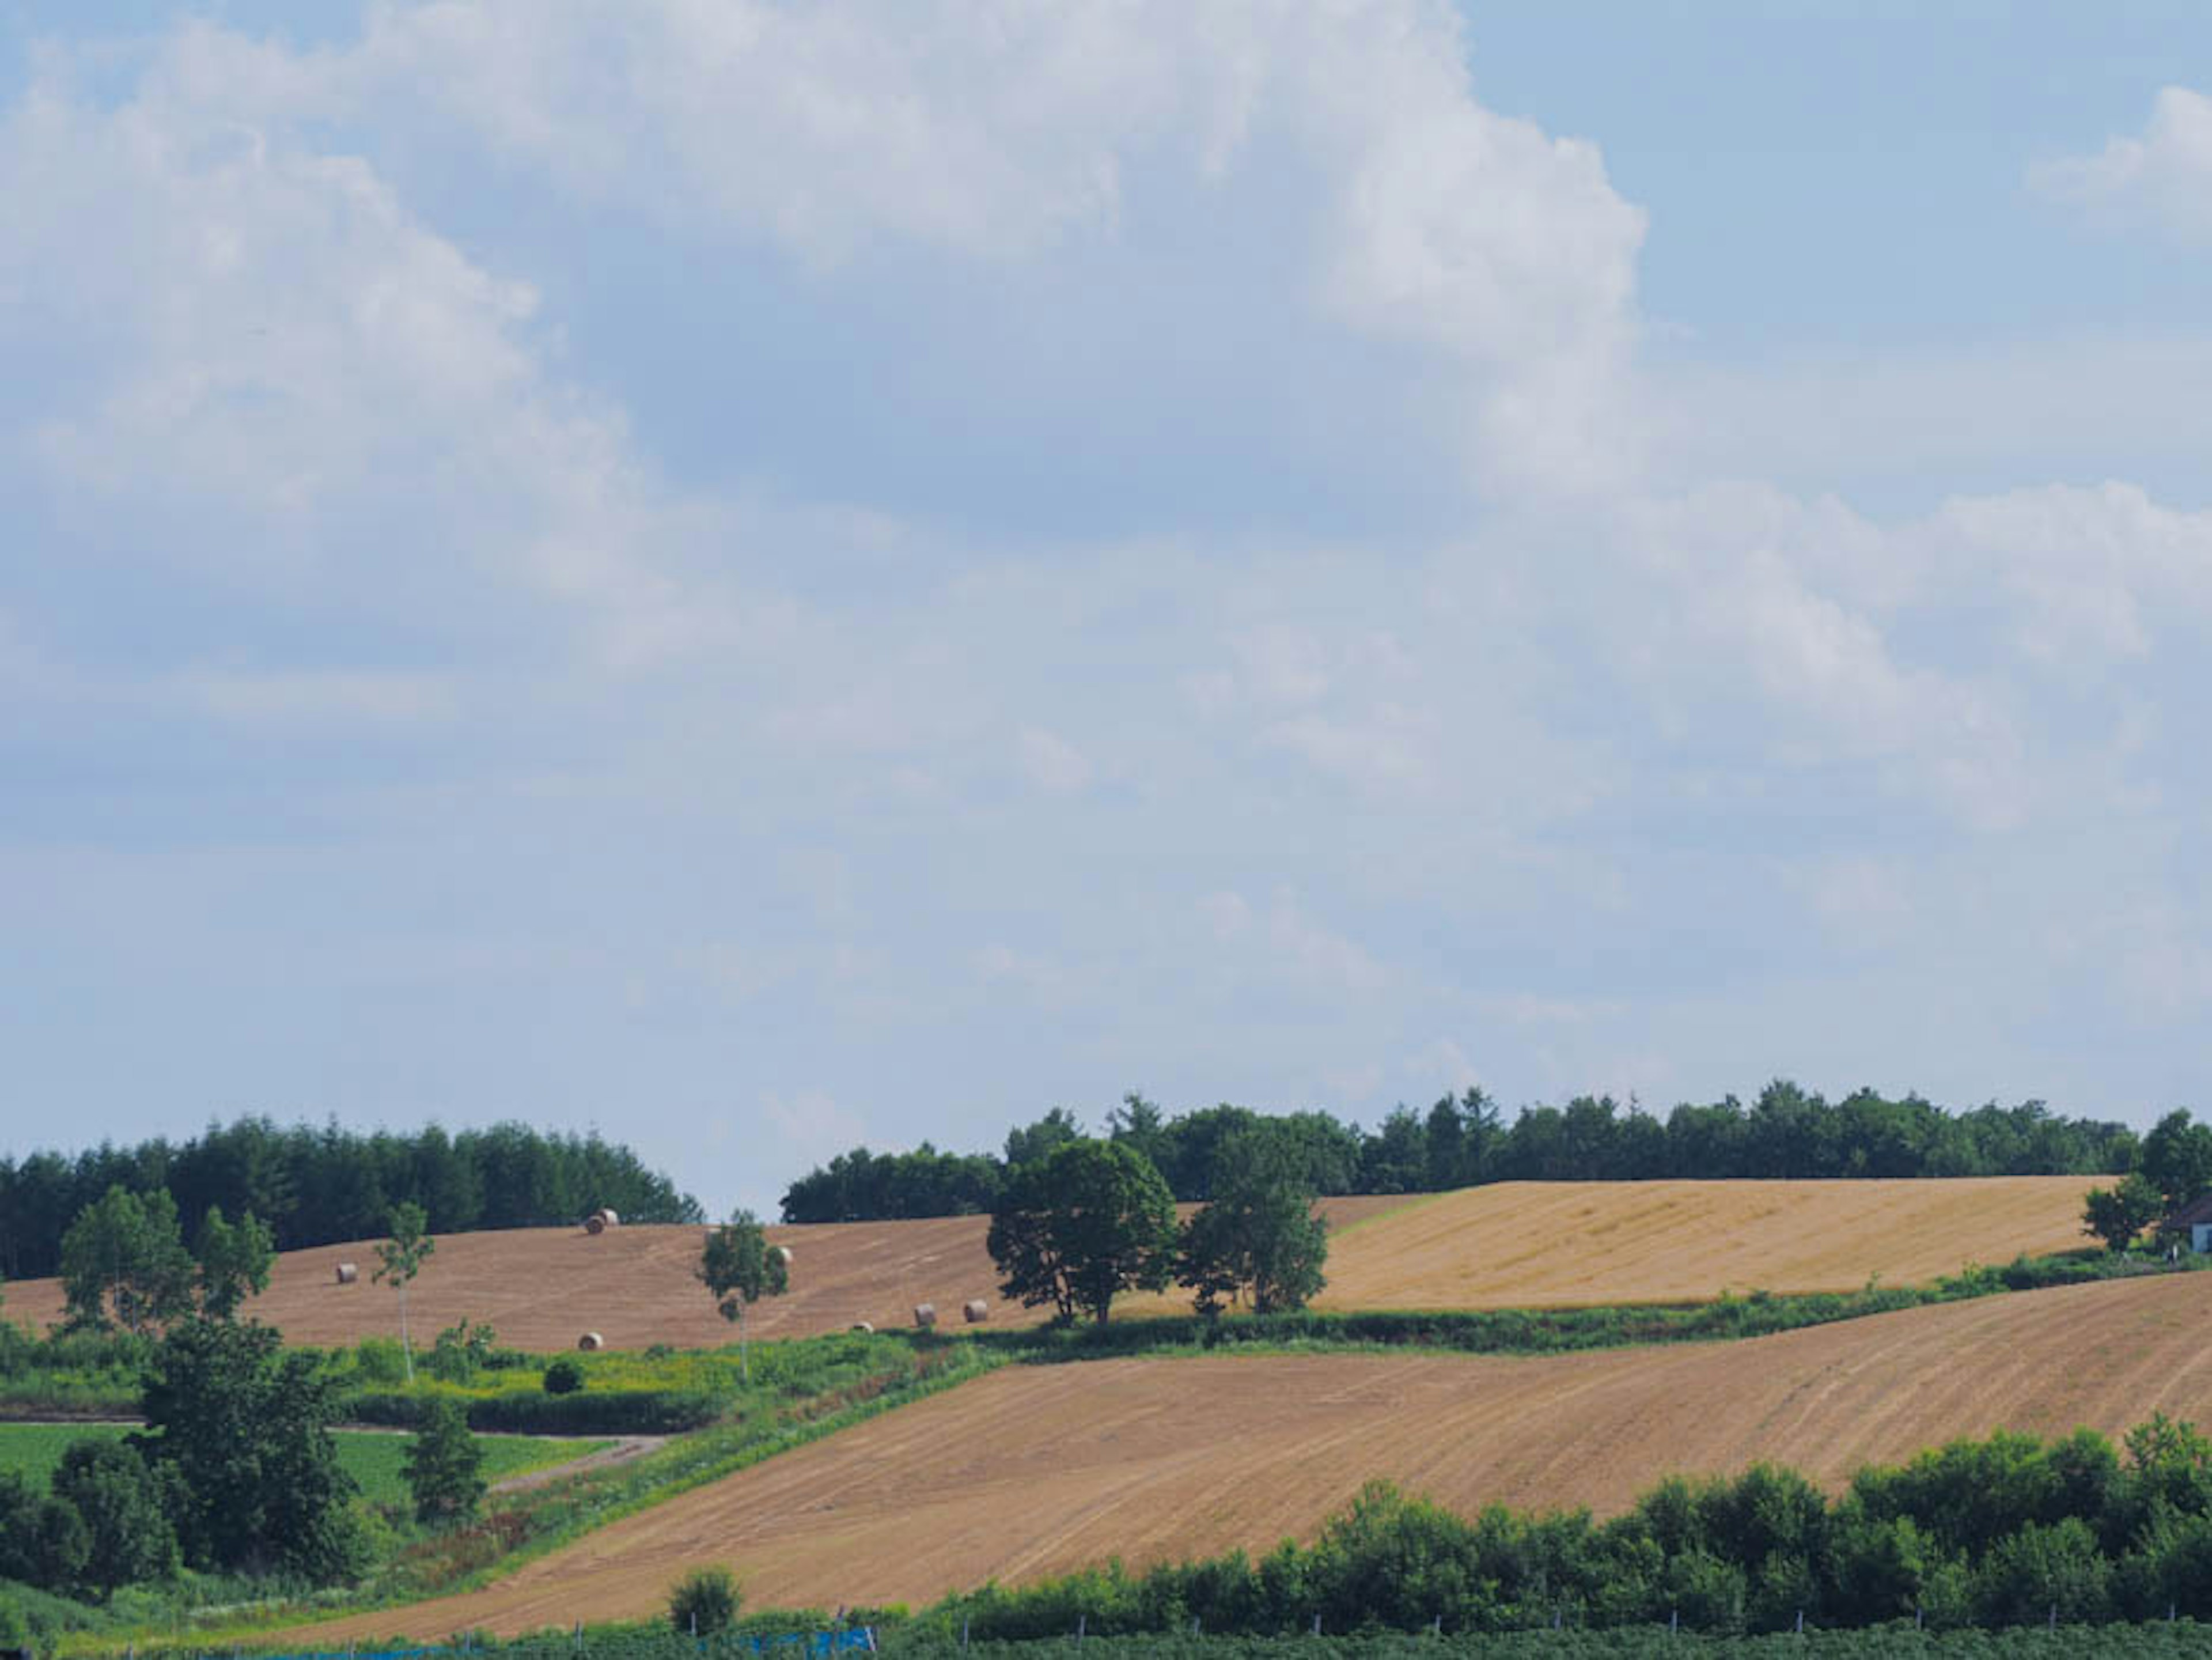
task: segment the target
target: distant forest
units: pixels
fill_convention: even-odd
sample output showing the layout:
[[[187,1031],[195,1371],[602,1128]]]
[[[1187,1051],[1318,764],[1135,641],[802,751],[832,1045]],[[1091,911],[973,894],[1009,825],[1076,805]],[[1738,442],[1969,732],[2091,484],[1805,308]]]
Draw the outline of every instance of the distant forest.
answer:
[[[78,1213],[116,1184],[139,1195],[167,1189],[190,1230],[215,1205],[234,1220],[249,1210],[270,1227],[280,1250],[381,1236],[393,1205],[409,1201],[424,1207],[433,1234],[575,1222],[590,1209],[610,1206],[627,1221],[693,1223],[702,1219],[700,1206],[626,1148],[591,1136],[550,1134],[514,1122],[450,1135],[434,1125],[411,1134],[356,1134],[336,1125],[281,1127],[266,1117],[248,1116],[177,1144],[159,1138],[125,1148],[108,1144],[70,1157],[43,1150],[16,1161],[0,1157],[0,1275],[23,1280],[57,1274],[62,1235]]]
[[[2136,1166],[2140,1139],[2123,1123],[2057,1116],[2039,1102],[1949,1112],[1915,1094],[1892,1100],[1864,1089],[1834,1103],[1787,1081],[1773,1082],[1747,1108],[1733,1096],[1714,1104],[1680,1104],[1662,1118],[1603,1096],[1523,1109],[1509,1123],[1480,1089],[1442,1098],[1424,1114],[1401,1106],[1370,1131],[1320,1110],[1269,1116],[1225,1104],[1172,1117],[1136,1094],[1109,1116],[1104,1133],[1146,1153],[1181,1201],[1207,1200],[1216,1149],[1230,1133],[1265,1125],[1296,1146],[1309,1183],[1319,1194],[1432,1192],[1504,1180],[1890,1177],[2123,1174]],[[857,1147],[793,1183],[781,1201],[786,1222],[883,1219],[992,1211],[1009,1171],[1085,1132],[1072,1114],[1060,1109],[1009,1134],[1002,1154],[942,1152],[926,1143],[910,1152],[878,1154]]]

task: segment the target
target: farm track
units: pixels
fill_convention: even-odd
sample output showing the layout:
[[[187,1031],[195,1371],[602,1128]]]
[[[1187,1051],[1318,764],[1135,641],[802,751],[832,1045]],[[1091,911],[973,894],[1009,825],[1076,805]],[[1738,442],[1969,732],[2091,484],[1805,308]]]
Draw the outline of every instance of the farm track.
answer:
[[[1322,1204],[1336,1229],[1322,1308],[1473,1308],[1705,1299],[1723,1290],[1852,1290],[1876,1274],[1891,1284],[1924,1281],[1966,1264],[2080,1246],[2080,1210],[2087,1177],[2008,1177],[1945,1181],[1505,1183],[1440,1195],[1332,1198]],[[502,1345],[543,1352],[569,1348],[590,1329],[617,1348],[725,1344],[733,1336],[693,1277],[702,1231],[692,1227],[624,1225],[596,1237],[567,1228],[445,1236],[409,1293],[413,1329],[424,1335],[465,1318],[492,1323]],[[758,1338],[813,1335],[865,1320],[881,1327],[907,1324],[915,1304],[932,1301],[951,1325],[967,1298],[987,1300],[994,1326],[1036,1325],[1045,1314],[1003,1300],[985,1246],[987,1219],[968,1218],[772,1228],[769,1237],[793,1250],[792,1293],[756,1304],[748,1323]],[[369,1280],[369,1242],[288,1252],[249,1312],[300,1342],[327,1347],[397,1332],[396,1299]],[[6,1315],[42,1329],[61,1313],[59,1285],[45,1280],[9,1286]],[[1116,1304],[1118,1317],[1188,1311],[1183,1297],[1132,1297]],[[339,1262],[359,1264],[361,1282],[343,1288],[332,1283]]]
[[[1932,1444],[2006,1427],[2055,1434],[2084,1424],[2114,1433],[2154,1412],[2212,1419],[2212,1274],[2100,1284],[1929,1307],[1746,1341],[1534,1358],[1395,1355],[1232,1356],[1010,1368],[785,1455],[611,1526],[478,1592],[314,1627],[291,1637],[322,1647],[372,1636],[429,1638],[478,1627],[499,1633],[655,1614],[680,1572],[705,1561],[732,1564],[756,1607],[925,1601],[987,1581],[1018,1582],[1118,1556],[1134,1566],[1309,1535],[1371,1477],[1386,1476],[1467,1512],[1490,1503],[1616,1511],[1668,1471],[1732,1471],[1762,1458],[1791,1464],[1832,1487],[1863,1462],[1899,1461]]]

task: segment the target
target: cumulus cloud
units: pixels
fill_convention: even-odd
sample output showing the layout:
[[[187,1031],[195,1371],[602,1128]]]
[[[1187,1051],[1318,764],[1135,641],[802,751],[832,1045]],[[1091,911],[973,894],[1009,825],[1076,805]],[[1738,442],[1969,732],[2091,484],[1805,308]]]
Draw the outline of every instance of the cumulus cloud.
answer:
[[[2171,85],[2157,93],[2147,125],[2139,137],[2114,136],[2099,154],[2046,162],[2031,171],[2031,182],[2046,196],[2099,216],[2148,224],[2191,240],[2212,235],[2212,98],[2189,88]]]

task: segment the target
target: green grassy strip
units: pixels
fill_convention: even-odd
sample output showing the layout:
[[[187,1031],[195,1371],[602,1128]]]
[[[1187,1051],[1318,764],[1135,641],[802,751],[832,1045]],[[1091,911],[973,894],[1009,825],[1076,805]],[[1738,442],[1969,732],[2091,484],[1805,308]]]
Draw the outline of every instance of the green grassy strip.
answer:
[[[1738,1340],[1917,1307],[2022,1291],[2212,1268],[2212,1258],[2188,1256],[2170,1265],[2162,1257],[2090,1253],[2017,1259],[2001,1268],[1975,1266],[1927,1286],[1868,1286],[1850,1293],[1752,1293],[1700,1302],[1545,1309],[1334,1311],[1299,1310],[1262,1316],[1231,1314],[1209,1322],[1194,1316],[1170,1316],[1068,1327],[964,1334],[962,1338],[1028,1363],[1046,1364],[1141,1355],[1174,1356],[1235,1348],[1296,1352],[1376,1352],[1412,1347],[1476,1353],[1539,1355],[1601,1348]]]
[[[0,1471],[15,1471],[42,1485],[59,1464],[68,1445],[82,1438],[118,1439],[134,1432],[131,1426],[111,1424],[0,1424]],[[360,1485],[362,1499],[373,1505],[404,1505],[410,1499],[403,1472],[409,1437],[379,1432],[339,1431],[335,1435],[340,1466]],[[484,1457],[481,1472],[487,1483],[571,1462],[611,1444],[605,1440],[581,1441],[520,1437],[486,1437],[477,1442]]]

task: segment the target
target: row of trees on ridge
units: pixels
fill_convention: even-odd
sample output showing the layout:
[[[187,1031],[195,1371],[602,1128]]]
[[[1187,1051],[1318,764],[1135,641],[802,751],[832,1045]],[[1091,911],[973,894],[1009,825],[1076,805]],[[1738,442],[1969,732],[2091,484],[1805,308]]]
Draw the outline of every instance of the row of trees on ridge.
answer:
[[[1294,1150],[1307,1183],[1318,1194],[1434,1192],[1500,1180],[1901,1177],[2047,1174],[2120,1175],[2136,1167],[2139,1137],[2122,1123],[2056,1116],[2040,1102],[1950,1113],[1915,1094],[1892,1099],[1864,1089],[1834,1103],[1787,1081],[1773,1082],[1748,1107],[1732,1096],[1711,1104],[1680,1104],[1662,1118],[1602,1095],[1525,1108],[1509,1122],[1480,1088],[1438,1099],[1425,1114],[1401,1107],[1371,1131],[1320,1110],[1265,1116],[1227,1104],[1173,1116],[1135,1093],[1108,1116],[1105,1138],[1145,1153],[1180,1201],[1206,1201],[1223,1140],[1265,1122]],[[960,1154],[924,1145],[909,1152],[879,1154],[857,1147],[793,1183],[781,1201],[785,1222],[862,1220],[995,1212],[1026,1167],[1085,1133],[1072,1113],[1057,1109],[1009,1133],[1001,1154]]]

